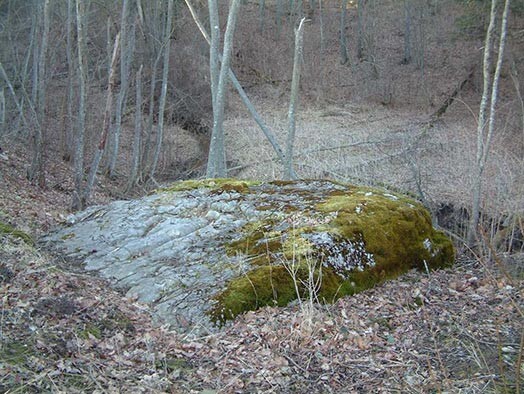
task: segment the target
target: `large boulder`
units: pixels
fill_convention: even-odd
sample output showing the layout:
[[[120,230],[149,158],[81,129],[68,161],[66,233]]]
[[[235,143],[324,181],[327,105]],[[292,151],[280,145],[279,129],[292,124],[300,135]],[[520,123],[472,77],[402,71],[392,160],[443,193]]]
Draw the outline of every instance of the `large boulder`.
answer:
[[[402,195],[388,191],[324,181],[273,182],[264,183],[220,179],[180,182],[137,200],[113,202],[105,206],[94,206],[69,218],[68,223],[42,239],[50,248],[73,260],[82,262],[86,270],[96,272],[127,292],[127,296],[152,304],[156,318],[180,331],[200,333],[214,330],[240,313],[267,305],[285,305],[299,297],[314,295],[319,302],[331,302],[339,297],[356,293],[415,268],[426,270],[450,266],[453,262],[454,252],[450,240],[432,227],[430,216],[421,204]]]

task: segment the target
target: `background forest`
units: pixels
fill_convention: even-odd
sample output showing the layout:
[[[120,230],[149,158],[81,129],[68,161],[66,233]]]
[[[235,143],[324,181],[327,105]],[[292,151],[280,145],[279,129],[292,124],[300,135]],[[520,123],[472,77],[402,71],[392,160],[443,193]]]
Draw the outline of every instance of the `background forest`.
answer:
[[[446,230],[454,240],[467,273],[439,274],[427,279],[429,287],[474,293],[467,307],[482,320],[490,320],[490,303],[508,286],[519,290],[524,267],[524,0],[498,1],[493,13],[491,0],[240,0],[229,65],[241,89],[230,82],[224,93],[223,140],[214,148],[212,137],[217,117],[213,104],[213,54],[195,20],[208,32],[218,25],[221,53],[230,7],[228,1],[172,0],[0,0],[0,220],[37,236],[64,220],[67,213],[95,204],[141,196],[169,181],[209,176],[210,149],[224,150],[225,176],[246,179],[321,178],[384,187],[413,195],[432,212],[435,224]],[[90,391],[111,392],[113,386],[158,392],[198,392],[209,387],[226,392],[256,387],[283,392],[302,392],[323,383],[323,393],[339,386],[321,380],[323,364],[320,358],[310,380],[289,383],[276,372],[286,368],[304,376],[307,349],[315,351],[317,336],[351,325],[351,316],[325,327],[325,313],[307,333],[291,331],[285,344],[275,337],[279,354],[271,376],[246,381],[242,366],[248,343],[267,346],[246,335],[245,326],[273,332],[264,318],[285,324],[296,315],[268,310],[246,317],[227,336],[176,346],[169,335],[145,322],[144,311],[129,305],[112,292],[89,317],[74,315],[73,328],[111,320],[112,327],[85,334],[86,364],[62,362],[70,350],[56,338],[65,301],[47,287],[36,290],[29,275],[47,265],[17,243],[1,240],[0,285],[19,275],[9,294],[36,300],[61,299],[58,304],[35,309],[36,316],[52,311],[45,324],[53,334],[40,341],[48,353],[58,355],[53,366],[41,354],[36,356],[41,364],[0,377],[0,390],[54,390],[53,379],[37,375],[58,367],[59,387],[71,388],[79,374]],[[413,336],[416,346],[426,343],[422,331],[431,331],[433,342],[428,359],[429,368],[405,392],[430,392],[424,389],[479,392],[488,387],[520,391],[523,350],[522,337],[509,329],[498,337],[499,321],[481,329],[462,321],[461,331],[484,333],[470,343],[464,338],[464,354],[438,353],[445,341],[430,323],[420,326],[408,307],[406,324],[420,328]],[[104,347],[106,361],[100,361],[95,346],[107,345],[128,328],[118,325],[119,313],[133,316],[135,341],[118,344],[129,351],[122,362],[113,351]],[[108,289],[86,276],[71,277],[61,271],[49,274],[59,286],[74,282],[86,299]],[[0,369],[12,343],[34,337],[12,322],[19,339],[3,338],[3,319],[0,323]],[[464,304],[446,298],[425,311],[430,322],[445,310],[465,310]],[[365,356],[374,341],[363,334],[350,345]],[[377,382],[359,374],[352,389],[373,391]],[[212,354],[219,344],[230,351],[238,369]],[[115,371],[112,383],[90,364],[94,358]],[[376,301],[372,294],[344,302],[370,309]],[[393,297],[408,297],[411,289],[393,285],[385,289]],[[490,31],[490,15],[494,15],[489,63],[485,62],[486,36]],[[454,359],[473,360],[482,378],[470,378],[475,374]],[[303,48],[296,58],[296,32],[303,17]],[[475,299],[481,272],[494,279]],[[508,303],[516,308],[504,316],[523,318],[518,296]],[[496,99],[486,91],[486,75],[498,82]],[[462,368],[464,378],[451,378],[450,365]],[[293,69],[300,65],[300,81],[293,90]],[[217,6],[218,23],[210,23],[210,7]],[[127,363],[136,356],[142,363],[139,370]],[[482,122],[482,105],[494,105]],[[384,358],[380,368],[389,369],[395,362]],[[292,157],[293,174],[288,173],[284,162]],[[499,46],[502,31],[506,31],[504,52]],[[395,379],[395,373],[383,372],[380,379]],[[515,351],[506,353],[500,349],[511,342]],[[289,156],[291,125],[295,131]],[[519,323],[508,318],[513,329]]]
[[[262,120],[283,148],[288,128],[287,110],[293,65],[294,27],[302,17],[308,18],[304,28],[294,159],[297,175],[302,178],[330,178],[361,183],[382,184],[413,192],[430,207],[453,205],[455,209],[469,208],[474,179],[478,107],[482,93],[482,48],[489,17],[490,1],[379,1],[331,2],[300,1],[242,2],[233,42],[231,67]],[[2,27],[2,88],[0,96],[0,137],[5,151],[13,142],[26,144],[29,156],[28,178],[44,187],[49,164],[58,157],[69,163],[75,184],[61,185],[74,193],[73,207],[81,208],[89,197],[97,172],[117,181],[122,192],[162,182],[201,176],[205,171],[213,120],[209,71],[209,47],[183,2],[145,1],[5,1],[1,3]],[[514,212],[522,205],[522,161],[524,149],[524,109],[521,92],[523,68],[522,1],[512,2],[496,117],[496,130],[487,167],[484,207],[492,215]],[[272,179],[284,176],[280,162],[235,91],[229,91],[224,127],[228,176]],[[195,3],[197,16],[209,31],[207,4]],[[226,2],[219,7],[221,31],[225,30],[228,8]]]
[[[281,150],[285,146],[289,121],[287,112],[293,66],[294,30],[300,19],[306,16],[301,67],[293,158],[296,175],[301,178],[328,178],[361,183],[386,185],[414,194],[436,213],[459,215],[471,207],[471,193],[476,180],[477,120],[482,88],[483,42],[490,15],[490,2],[477,0],[369,1],[332,2],[292,0],[280,1],[241,2],[231,55],[231,68],[259,117]],[[22,149],[28,160],[27,178],[43,187],[59,157],[71,168],[55,186],[71,192],[73,209],[84,206],[101,175],[116,186],[119,194],[156,186],[159,182],[204,176],[213,125],[209,68],[209,47],[183,1],[151,1],[4,1],[0,5],[2,22],[1,41],[0,139],[4,150]],[[524,106],[521,92],[523,65],[522,1],[512,1],[495,119],[496,127],[484,175],[482,210],[500,222],[520,210],[523,204]],[[228,177],[275,179],[284,176],[283,165],[231,84],[223,123]],[[207,4],[194,3],[195,15],[209,32]],[[219,29],[225,31],[228,7],[224,1],[219,8]],[[496,27],[499,32],[501,5]]]

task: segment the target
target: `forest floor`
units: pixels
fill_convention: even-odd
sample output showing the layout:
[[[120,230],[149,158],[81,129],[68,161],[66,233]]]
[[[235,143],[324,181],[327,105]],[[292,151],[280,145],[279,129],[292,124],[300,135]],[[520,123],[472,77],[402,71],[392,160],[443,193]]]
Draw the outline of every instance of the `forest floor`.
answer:
[[[523,272],[509,269],[524,264],[513,256],[498,256],[492,260],[460,256],[454,269],[428,273],[412,272],[367,291],[326,306],[309,306],[307,300],[284,308],[267,308],[244,315],[218,334],[199,338],[185,337],[153,324],[147,306],[136,303],[109,287],[106,281],[69,267],[62,261],[19,237],[0,235],[0,393],[84,393],[225,393],[264,392],[287,393],[361,393],[365,392],[432,393],[521,392],[524,378],[523,329]],[[37,237],[64,219],[69,205],[72,186],[67,166],[59,160],[48,160],[48,188],[43,191],[27,182],[25,176],[27,158],[22,148],[12,145],[0,163],[0,219]],[[103,203],[118,197],[118,184],[102,180],[92,202]]]

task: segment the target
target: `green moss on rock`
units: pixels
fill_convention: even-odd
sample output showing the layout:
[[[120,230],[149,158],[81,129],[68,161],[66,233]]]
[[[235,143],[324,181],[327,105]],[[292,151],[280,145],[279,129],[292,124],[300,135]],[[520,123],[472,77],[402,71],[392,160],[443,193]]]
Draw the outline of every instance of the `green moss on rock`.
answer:
[[[295,285],[293,277],[284,265],[267,265],[253,269],[245,275],[231,281],[228,285],[227,289],[216,298],[217,303],[210,313],[212,321],[221,324],[234,318],[245,311],[254,310],[264,306],[284,306],[297,298],[297,289],[301,298],[308,296],[306,285],[309,275],[309,270],[306,262],[302,262],[296,268],[295,279],[297,287]],[[314,281],[321,275],[322,286],[318,292],[317,297],[320,301],[331,302],[337,298],[342,281],[331,269],[312,269]]]
[[[239,180],[227,178],[213,178],[215,179],[192,180],[188,180],[176,182],[167,187],[157,190],[157,192],[173,192],[190,190],[202,188],[225,191],[233,191],[241,193],[245,193],[248,192],[250,187],[261,183],[256,181]]]
[[[403,196],[395,195],[378,190],[356,191],[352,190],[346,194],[329,197],[325,202],[318,205],[318,209],[326,213],[336,212],[337,216],[325,227],[328,231],[339,235],[346,239],[353,240],[361,236],[367,252],[373,255],[376,265],[372,271],[383,271],[386,277],[396,276],[412,268],[424,269],[426,265],[431,269],[442,268],[452,265],[454,258],[454,251],[451,241],[442,233],[433,229],[429,213],[421,204]]]
[[[292,187],[293,183],[286,182],[282,185],[273,183],[276,187],[285,186],[286,192],[298,195],[306,205],[301,208],[301,216],[297,218],[294,212],[280,212],[263,220],[249,223],[242,229],[244,236],[227,245],[228,255],[243,254],[253,269],[243,276],[230,281],[225,290],[216,297],[216,305],[209,313],[213,321],[222,323],[246,311],[269,305],[283,306],[300,296],[306,296],[304,285],[308,277],[309,267],[315,267],[315,276],[322,274],[321,285],[316,295],[320,301],[332,302],[340,296],[351,295],[370,288],[388,279],[394,278],[413,268],[424,269],[437,269],[451,266],[454,260],[454,251],[451,241],[442,233],[433,228],[428,211],[419,203],[405,196],[384,190],[347,185],[336,189],[321,197],[313,190],[308,193],[303,187],[296,191]],[[285,265],[292,261],[298,266],[296,280],[299,290],[298,296],[293,279]],[[259,201],[265,210],[272,212],[271,205],[274,201],[269,199]],[[294,223],[288,226],[281,224],[286,220]]]

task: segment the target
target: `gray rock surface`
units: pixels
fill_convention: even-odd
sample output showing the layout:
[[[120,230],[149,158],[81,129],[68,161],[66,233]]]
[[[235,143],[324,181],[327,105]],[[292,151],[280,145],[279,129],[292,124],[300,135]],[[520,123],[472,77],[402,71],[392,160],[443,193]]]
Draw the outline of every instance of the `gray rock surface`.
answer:
[[[108,278],[116,287],[126,289],[128,297],[152,304],[157,320],[169,324],[180,331],[202,334],[216,329],[205,313],[210,307],[210,300],[221,291],[228,280],[246,271],[249,267],[241,256],[227,256],[224,244],[241,236],[239,231],[247,222],[277,215],[286,216],[277,208],[293,203],[299,208],[309,204],[296,192],[302,189],[312,190],[319,199],[328,192],[342,187],[329,182],[294,184],[292,193],[282,193],[287,187],[268,184],[253,187],[249,194],[232,191],[218,191],[211,188],[200,188],[176,192],[166,191],[131,201],[116,201],[104,206],[94,206],[68,218],[68,224],[45,236],[42,240],[51,249],[83,263],[87,271],[95,271],[104,278]],[[277,210],[260,210],[256,208],[270,201]]]

